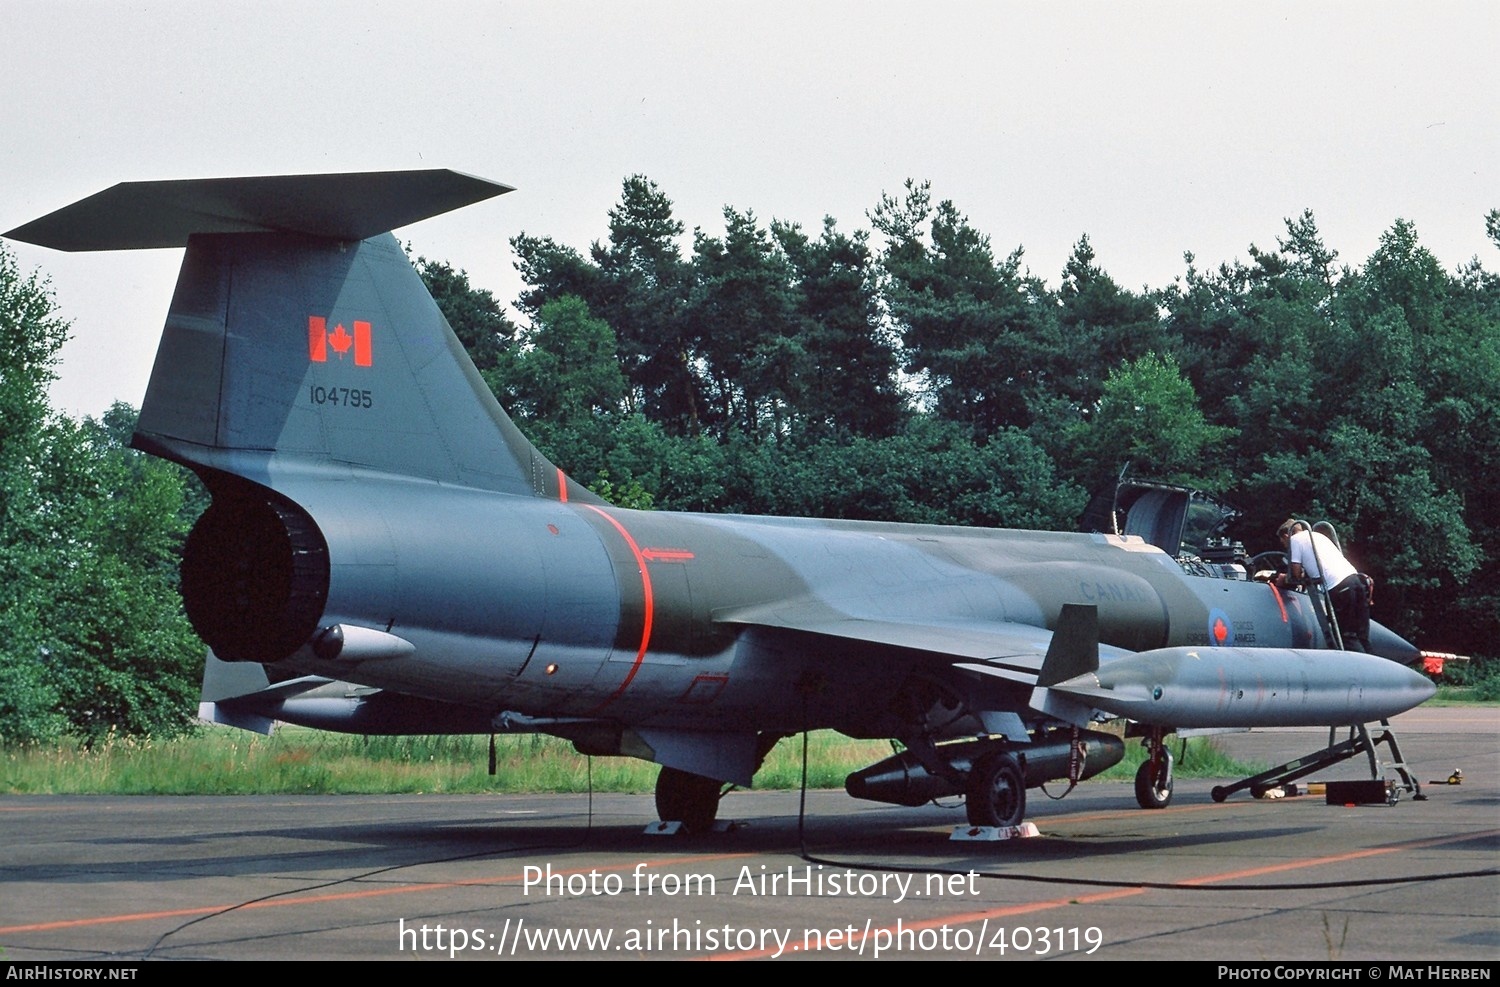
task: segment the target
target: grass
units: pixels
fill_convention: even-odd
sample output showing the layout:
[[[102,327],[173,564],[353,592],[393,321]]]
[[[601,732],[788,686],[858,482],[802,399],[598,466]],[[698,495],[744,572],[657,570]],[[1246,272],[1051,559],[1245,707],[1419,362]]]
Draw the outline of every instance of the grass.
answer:
[[[658,770],[654,764],[622,757],[586,758],[567,742],[543,736],[497,737],[497,775],[488,776],[488,738],[469,736],[364,738],[283,726],[272,738],[224,728],[206,728],[191,736],[163,742],[114,739],[87,750],[74,745],[38,746],[0,750],[0,792],[15,794],[319,794],[581,792],[589,788],[604,792],[650,792]],[[892,748],[887,742],[850,740],[828,730],[808,735],[809,786],[816,788],[841,788],[846,775],[890,755]],[[1194,739],[1176,765],[1179,776],[1218,777],[1249,775],[1256,767],[1234,764],[1207,740]],[[801,737],[785,740],[772,751],[756,778],[757,789],[798,788],[801,782]],[[1130,780],[1144,755],[1139,742],[1127,742],[1125,761],[1099,777],[1106,780]]]
[[[1211,778],[1247,777],[1266,769],[1269,765],[1241,762],[1230,757],[1209,737],[1196,737],[1188,740],[1185,749],[1182,742],[1173,736],[1168,738],[1168,749],[1174,758],[1173,773],[1175,777]],[[1138,768],[1146,759],[1145,747],[1137,740],[1126,741],[1125,757],[1121,762],[1096,777],[1101,780],[1132,781]]]
[[[1480,689],[1470,686],[1439,685],[1435,696],[1424,704],[1437,707],[1456,706],[1471,706],[1494,705],[1494,701],[1483,698]]]
[[[271,738],[229,729],[207,728],[192,736],[166,742],[113,740],[89,750],[65,746],[9,750],[0,756],[0,790],[12,792],[97,794],[426,793],[466,793],[500,791],[567,792],[587,788],[587,760],[562,741],[540,737],[505,737],[497,739],[497,776],[487,774],[487,738],[468,736],[420,737],[358,737],[282,727]],[[601,791],[647,791],[654,774],[625,759],[595,759],[593,787]]]

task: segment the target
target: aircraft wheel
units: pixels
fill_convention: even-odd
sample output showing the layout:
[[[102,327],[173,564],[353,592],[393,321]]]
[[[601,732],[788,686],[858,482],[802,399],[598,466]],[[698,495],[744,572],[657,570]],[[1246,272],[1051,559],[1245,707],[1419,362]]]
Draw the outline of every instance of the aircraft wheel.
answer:
[[[1215,786],[1211,791],[1211,796],[1214,802],[1221,803],[1225,801],[1229,795],[1229,791],[1225,788],[1221,786]]]
[[[979,760],[969,772],[966,791],[966,810],[969,823],[975,826],[1013,827],[1020,825],[1024,818],[1026,797],[1023,775],[1014,757],[1005,753],[994,753]]]
[[[659,817],[664,821],[679,821],[688,833],[698,834],[710,831],[716,819],[723,783],[718,780],[664,766],[660,769],[655,790],[655,803]]]
[[[1139,807],[1146,809],[1159,809],[1167,807],[1171,802],[1174,784],[1172,770],[1172,758],[1168,751],[1162,750],[1162,759],[1159,765],[1154,765],[1150,759],[1142,763],[1135,776],[1135,793]]]

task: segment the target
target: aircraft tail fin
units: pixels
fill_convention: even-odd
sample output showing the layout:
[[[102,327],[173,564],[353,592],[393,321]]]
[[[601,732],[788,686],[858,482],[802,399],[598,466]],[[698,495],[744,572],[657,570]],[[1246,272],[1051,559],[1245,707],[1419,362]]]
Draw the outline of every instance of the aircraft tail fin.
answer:
[[[351,467],[529,496],[596,501],[539,453],[501,410],[389,229],[509,191],[509,187],[452,171],[425,171],[123,183],[12,231],[6,236],[67,250],[187,246],[141,414],[135,446],[192,465],[234,473],[268,485],[272,459]]]

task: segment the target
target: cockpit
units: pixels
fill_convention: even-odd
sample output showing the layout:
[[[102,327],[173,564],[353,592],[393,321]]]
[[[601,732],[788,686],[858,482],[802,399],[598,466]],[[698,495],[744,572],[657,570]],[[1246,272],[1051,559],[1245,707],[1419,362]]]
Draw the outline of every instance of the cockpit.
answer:
[[[1225,534],[1230,524],[1241,516],[1241,511],[1206,493],[1181,485],[1122,477],[1111,495],[1096,496],[1081,520],[1085,530],[1137,536],[1173,557],[1190,574],[1216,578],[1248,580],[1253,569],[1243,544]]]

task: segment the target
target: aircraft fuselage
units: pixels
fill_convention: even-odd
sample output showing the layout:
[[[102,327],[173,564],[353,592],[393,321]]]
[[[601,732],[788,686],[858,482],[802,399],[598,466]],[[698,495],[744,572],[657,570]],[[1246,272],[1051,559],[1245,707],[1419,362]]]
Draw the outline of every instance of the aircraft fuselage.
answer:
[[[360,477],[358,502],[348,499],[349,484],[324,477],[280,475],[277,487],[305,510],[328,545],[328,589],[322,625],[347,624],[384,630],[416,645],[414,653],[396,660],[324,661],[303,652],[287,660],[302,671],[496,712],[515,711],[533,717],[596,718],[689,730],[786,732],[827,725],[861,737],[899,734],[897,696],[922,663],[922,628],[1006,623],[1053,630],[1064,603],[1097,606],[1101,644],[1130,653],[1165,647],[1327,648],[1307,597],[1245,580],[1188,575],[1171,557],[1133,537],[883,523],[650,512],[514,496],[400,478]],[[855,632],[808,649],[806,626],[858,626],[907,627],[902,641]],[[768,626],[755,615],[772,608],[786,626]],[[1047,635],[1039,633],[1035,652],[1045,652]]]

